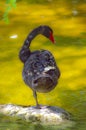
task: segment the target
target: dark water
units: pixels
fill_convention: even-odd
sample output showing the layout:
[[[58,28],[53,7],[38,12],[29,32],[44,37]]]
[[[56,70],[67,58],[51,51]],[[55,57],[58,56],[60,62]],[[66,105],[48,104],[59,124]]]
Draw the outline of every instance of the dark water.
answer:
[[[42,24],[48,25],[53,28],[56,42],[56,45],[50,44],[50,41],[42,36],[39,36],[32,41],[31,48],[33,50],[42,49],[46,49],[52,52],[61,71],[61,75],[58,86],[51,92],[46,94],[38,94],[40,104],[48,104],[54,106],[58,106],[66,110],[72,114],[72,117],[75,123],[68,126],[54,126],[45,126],[37,124],[32,125],[31,123],[21,122],[19,121],[17,122],[2,116],[0,118],[0,130],[23,130],[21,129],[28,130],[45,130],[43,129],[50,130],[86,130],[86,24],[86,12],[85,14],[86,8],[86,0],[81,0],[83,1],[77,0],[55,0],[35,1],[35,2],[31,0],[29,1],[18,0],[16,8],[9,11],[9,24],[7,24],[2,20],[2,16],[7,6],[4,1],[0,2],[0,15],[1,19],[0,24],[0,104],[5,104],[9,103],[25,105],[31,105],[35,104],[32,94],[32,92],[24,83],[21,76],[23,64],[19,61],[18,54],[23,42],[27,35],[33,28],[38,26]]]

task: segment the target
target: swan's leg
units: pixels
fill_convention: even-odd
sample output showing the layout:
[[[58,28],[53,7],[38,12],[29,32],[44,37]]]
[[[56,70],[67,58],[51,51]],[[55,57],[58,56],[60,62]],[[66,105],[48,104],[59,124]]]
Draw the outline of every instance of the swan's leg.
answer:
[[[36,107],[39,108],[40,108],[40,106],[38,102],[37,95],[36,91],[33,91],[33,95],[36,101]]]

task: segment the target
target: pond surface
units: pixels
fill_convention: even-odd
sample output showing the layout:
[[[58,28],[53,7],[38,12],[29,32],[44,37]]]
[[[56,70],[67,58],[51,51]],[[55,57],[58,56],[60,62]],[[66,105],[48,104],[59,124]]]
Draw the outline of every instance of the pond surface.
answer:
[[[55,89],[49,93],[44,94],[38,93],[38,97],[40,104],[45,104],[54,106],[58,106],[66,110],[73,115],[73,120],[77,123],[71,127],[65,128],[66,127],[59,128],[56,126],[51,126],[53,127],[38,125],[36,124],[34,125],[23,122],[19,122],[11,121],[7,119],[0,118],[0,130],[23,130],[21,129],[28,130],[30,129],[35,130],[43,129],[50,130],[86,130],[86,31],[85,21],[86,17],[85,11],[86,9],[86,1],[84,0],[81,1],[77,0],[68,0],[70,1],[64,0],[49,0],[45,3],[40,3],[38,0],[38,4],[34,2],[29,2],[21,0],[17,2],[17,7],[9,11],[9,24],[6,24],[1,18],[0,25],[0,104],[6,104],[8,103],[26,105],[34,105],[35,101],[33,97],[32,92],[24,83],[22,79],[22,71],[23,65],[18,58],[18,54],[21,47],[25,39],[30,31],[36,27],[40,25],[49,25],[53,29],[56,42],[56,45],[51,44],[49,40],[42,36],[37,36],[33,41],[31,45],[31,50],[44,49],[48,50],[52,52],[60,69],[61,73],[61,77],[60,78],[59,83]],[[0,12],[0,16],[2,16],[7,6],[4,1],[2,2],[0,1],[1,8]]]

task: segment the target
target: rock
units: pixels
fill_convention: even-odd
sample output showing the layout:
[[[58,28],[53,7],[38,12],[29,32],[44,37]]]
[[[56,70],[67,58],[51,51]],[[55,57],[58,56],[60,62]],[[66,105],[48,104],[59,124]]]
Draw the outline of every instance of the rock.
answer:
[[[31,122],[33,123],[35,122],[43,124],[53,125],[56,124],[54,125],[62,124],[66,123],[71,122],[70,115],[69,113],[62,109],[58,107],[50,106],[41,106],[41,108],[39,109],[34,106],[21,106],[10,104],[6,104],[4,105],[0,105],[0,114],[10,117],[16,117],[16,120],[21,119],[19,120],[23,120],[27,122]]]

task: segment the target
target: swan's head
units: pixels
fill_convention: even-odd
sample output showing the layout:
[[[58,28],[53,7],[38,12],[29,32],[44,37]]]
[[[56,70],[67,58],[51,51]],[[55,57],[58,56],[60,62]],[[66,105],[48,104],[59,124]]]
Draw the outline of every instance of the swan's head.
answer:
[[[45,26],[39,26],[39,33],[43,35],[48,38],[48,39],[54,43],[55,43],[54,36],[53,35],[53,31],[49,26],[43,25]]]

